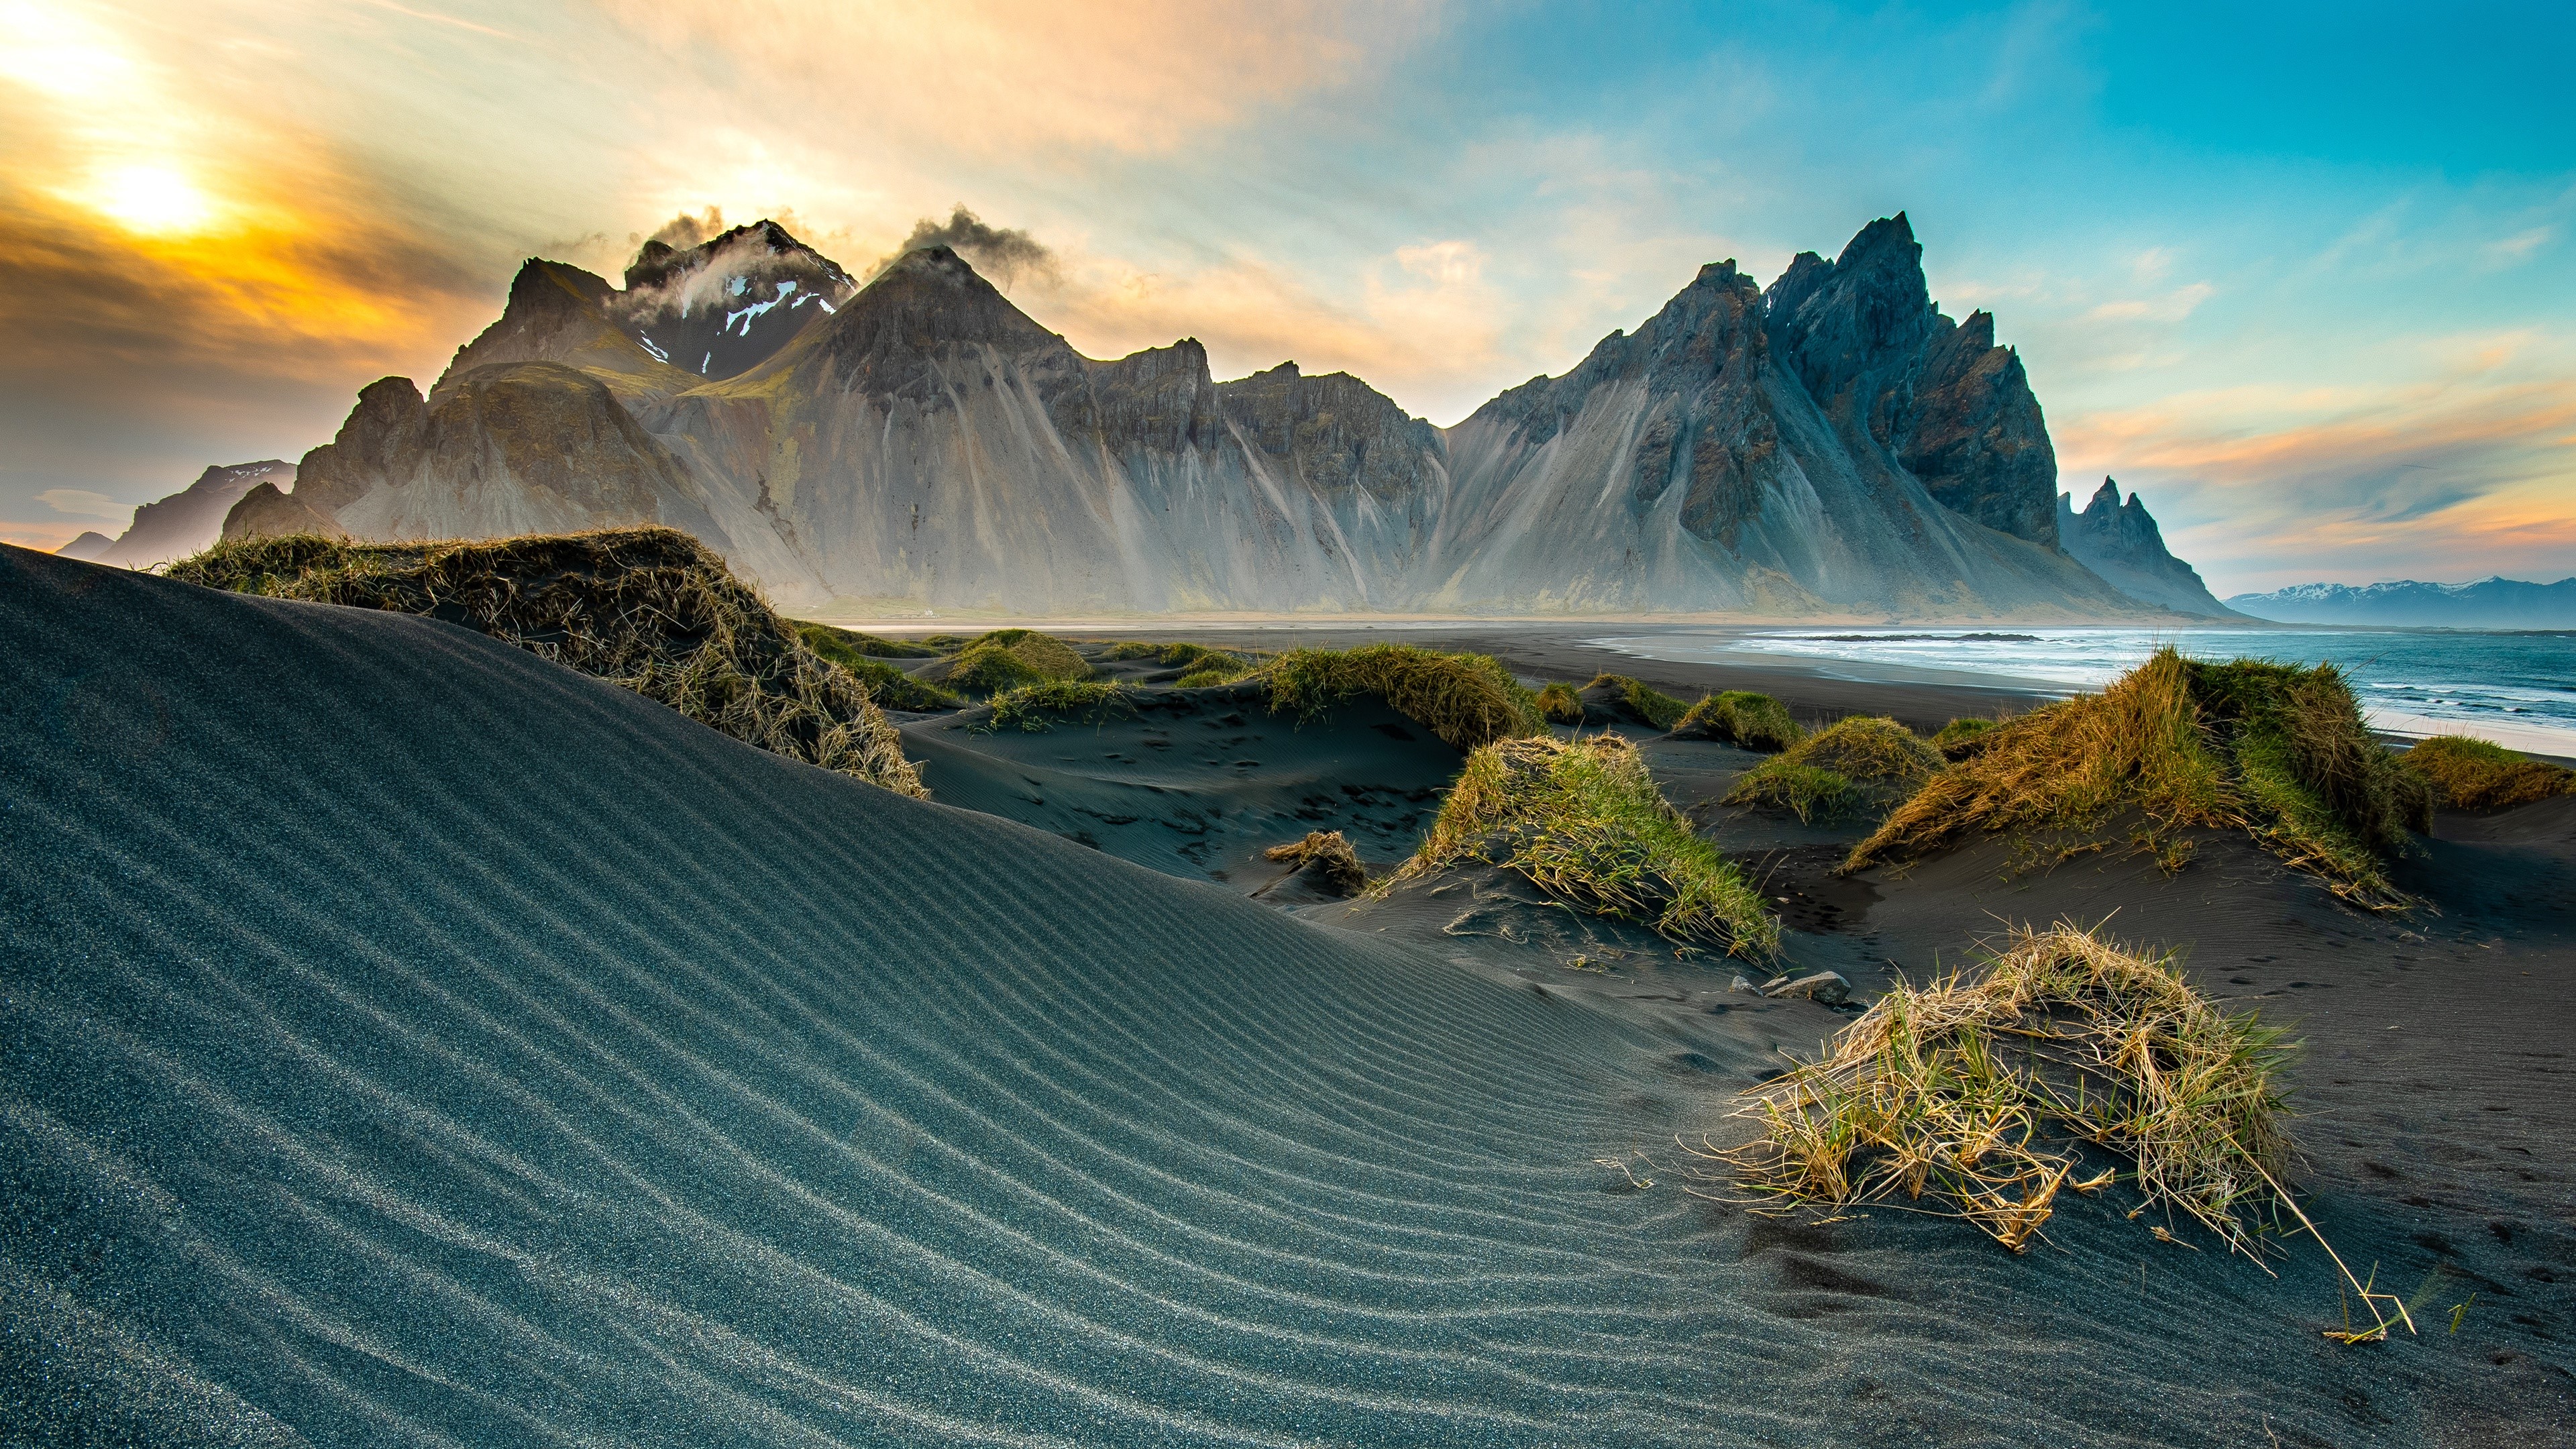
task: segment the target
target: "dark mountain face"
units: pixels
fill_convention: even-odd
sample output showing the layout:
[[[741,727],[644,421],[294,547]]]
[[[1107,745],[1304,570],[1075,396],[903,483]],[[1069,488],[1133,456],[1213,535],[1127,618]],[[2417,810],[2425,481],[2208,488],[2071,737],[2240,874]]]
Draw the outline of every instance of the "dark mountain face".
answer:
[[[774,222],[765,220],[724,233],[686,251],[648,240],[625,272],[626,291],[601,301],[603,308],[622,330],[656,358],[699,377],[720,379],[739,375],[772,356],[811,326],[830,316],[857,291],[857,283],[839,266],[801,243]]]
[[[1774,338],[1809,393],[1856,449],[1874,447],[1911,474],[1941,505],[2004,533],[2042,544],[2056,544],[2056,464],[2040,408],[2015,352],[1994,345],[1992,316],[1980,310],[1960,326],[1931,302],[1911,228],[1903,213],[1866,226],[1833,263],[1802,253],[1768,292],[1767,310]]]
[[[2169,552],[2141,497],[2132,493],[2124,503],[2114,480],[2107,478],[2082,513],[2073,512],[2070,496],[2060,495],[2057,501],[2059,531],[2066,550],[2116,587],[2140,601],[2188,614],[2226,618],[2231,612],[2211,595],[2195,570]]]

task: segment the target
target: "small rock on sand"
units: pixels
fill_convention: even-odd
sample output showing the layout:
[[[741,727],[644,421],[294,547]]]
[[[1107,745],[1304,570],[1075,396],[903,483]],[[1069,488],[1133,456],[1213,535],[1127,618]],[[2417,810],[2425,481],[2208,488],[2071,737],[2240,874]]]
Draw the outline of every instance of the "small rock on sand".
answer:
[[[1766,996],[1777,998],[1804,996],[1826,1005],[1841,1005],[1849,1002],[1851,995],[1848,980],[1835,971],[1824,971],[1772,985],[1763,991]]]

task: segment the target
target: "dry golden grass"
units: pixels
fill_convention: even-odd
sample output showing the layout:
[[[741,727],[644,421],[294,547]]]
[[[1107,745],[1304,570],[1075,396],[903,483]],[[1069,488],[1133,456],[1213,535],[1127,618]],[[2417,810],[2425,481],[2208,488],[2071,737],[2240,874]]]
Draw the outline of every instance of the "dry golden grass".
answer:
[[[1492,657],[1470,654],[1446,654],[1403,645],[1375,645],[1343,651],[1294,648],[1245,677],[1264,684],[1272,709],[1310,720],[1322,717],[1333,706],[1356,695],[1376,694],[1397,712],[1427,727],[1440,739],[1465,752],[1498,740],[1545,732],[1533,697]]]
[[[428,615],[455,622],[644,695],[747,743],[911,795],[924,795],[917,770],[859,678],[805,646],[794,627],[726,568],[722,559],[684,533],[662,527],[478,541],[354,543],[308,536],[228,542],[169,566],[171,578],[232,591]]]
[[[1804,738],[1804,732],[1790,717],[1785,707],[1771,696],[1749,691],[1725,691],[1700,698],[1672,727],[1672,733],[1683,737],[1719,739],[1752,750],[1775,752],[1788,749]]]
[[[2576,770],[2529,758],[2486,741],[2465,736],[2445,735],[2425,739],[2398,756],[2400,765],[2436,789],[2442,803],[2464,810],[2494,810],[2576,792]]]
[[[2290,1158],[2281,1079],[2291,1049],[2254,1014],[2229,1015],[2190,987],[2169,957],[2136,952],[2062,923],[2046,932],[2014,931],[1973,981],[1961,973],[1920,988],[1899,985],[1836,1036],[1818,1058],[1751,1091],[1738,1113],[1761,1125],[1759,1138],[1726,1150],[1703,1140],[1693,1153],[1731,1168],[1732,1185],[1763,1212],[1836,1214],[1878,1203],[1966,1219],[2017,1253],[2041,1236],[2063,1190],[2095,1193],[2125,1182],[2141,1199],[2130,1219],[2158,1213],[2162,1239],[2179,1220],[2198,1224],[2233,1249],[2259,1258],[2266,1236],[2283,1229],[2282,1212],[2315,1234],[2285,1186]],[[2377,1321],[2371,1329],[2329,1334],[2348,1342],[2376,1338],[2407,1319],[2402,1303],[2360,1281],[2326,1248]],[[2088,1148],[2107,1153],[2113,1166],[2088,1162]]]
[[[2088,849],[2113,817],[2133,811],[2145,822],[2136,843],[2167,856],[2164,835],[2184,827],[2242,828],[2287,863],[2318,875],[2347,900],[2378,910],[2409,904],[2387,881],[2378,857],[2406,850],[2406,831],[2429,824],[2429,792],[2371,738],[2348,687],[2330,664],[2312,669],[2243,660],[2221,663],[2191,662],[2168,647],[2097,695],[2082,695],[1997,724],[1974,755],[1934,776],[1849,855],[1845,870],[1925,855],[1973,832],[2018,831],[2052,834]]]
[[[1342,832],[1315,831],[1300,840],[1267,849],[1264,854],[1268,860],[1295,863],[1329,888],[1345,896],[1358,894],[1368,885],[1364,866]]]
[[[1642,757],[1628,740],[1608,733],[1564,743],[1551,737],[1505,739],[1478,749],[1471,755],[1419,850],[1389,881],[1398,882],[1472,858],[1516,872],[1551,895],[1597,914],[1636,920],[1677,941],[1713,944],[1741,957],[1766,958],[1778,952],[1780,926],[1735,866],[1694,833],[1656,788]]]
[[[2062,1188],[2096,1192],[2124,1174],[2150,1210],[2193,1219],[2235,1249],[2256,1252],[2258,1234],[2270,1231],[2290,1148],[2282,1127],[2281,1034],[2252,1016],[2227,1016],[2188,985],[2169,959],[2126,950],[2063,924],[2045,933],[2016,932],[1973,981],[1960,974],[1918,989],[1900,985],[1835,1037],[1821,1057],[1753,1091],[1741,1111],[1763,1127],[1761,1138],[1720,1155],[1738,1171],[1737,1185],[1773,1210],[1834,1210],[1899,1199],[1965,1218],[2017,1252],[2038,1236]],[[2086,1146],[2110,1150],[2126,1169],[2084,1175]]]

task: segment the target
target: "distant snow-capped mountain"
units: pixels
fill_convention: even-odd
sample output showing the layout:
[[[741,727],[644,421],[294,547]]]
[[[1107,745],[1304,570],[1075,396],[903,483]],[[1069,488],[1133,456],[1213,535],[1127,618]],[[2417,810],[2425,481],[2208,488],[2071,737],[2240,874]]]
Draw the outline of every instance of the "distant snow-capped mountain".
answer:
[[[2235,595],[2226,602],[2240,612],[2279,622],[2428,627],[2531,629],[2576,629],[2576,576],[2549,585],[2497,577],[2461,585],[2398,580],[2359,586],[2324,583],[2302,584],[2270,592]]]

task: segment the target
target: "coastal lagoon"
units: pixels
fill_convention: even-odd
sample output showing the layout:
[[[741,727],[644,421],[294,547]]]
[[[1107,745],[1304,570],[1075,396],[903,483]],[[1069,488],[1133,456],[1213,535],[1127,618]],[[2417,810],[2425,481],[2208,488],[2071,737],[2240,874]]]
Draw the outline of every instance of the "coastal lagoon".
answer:
[[[2124,629],[2088,628],[1934,629],[1918,627],[1874,629],[1831,627],[1753,631],[1686,630],[1602,637],[1588,641],[1638,657],[1704,664],[1799,666],[1830,676],[1870,682],[1986,682],[2033,692],[2063,694],[2099,689],[2167,643],[2197,658],[2251,657],[2311,665],[2331,661],[2348,674],[2373,726],[2401,737],[2463,732],[2519,750],[2576,757],[2576,632],[2553,631],[2375,630],[2278,628]]]

